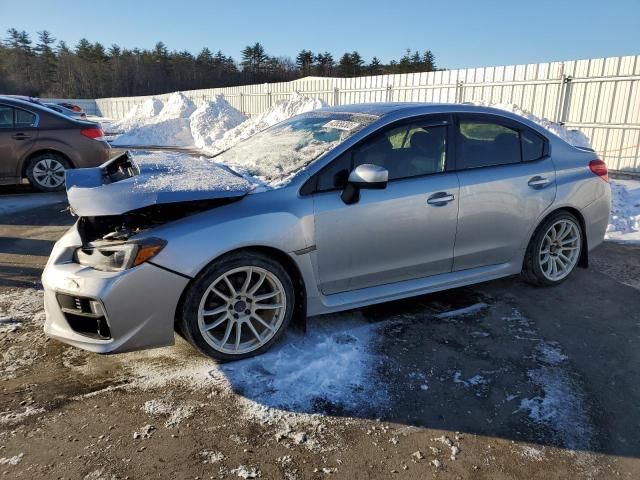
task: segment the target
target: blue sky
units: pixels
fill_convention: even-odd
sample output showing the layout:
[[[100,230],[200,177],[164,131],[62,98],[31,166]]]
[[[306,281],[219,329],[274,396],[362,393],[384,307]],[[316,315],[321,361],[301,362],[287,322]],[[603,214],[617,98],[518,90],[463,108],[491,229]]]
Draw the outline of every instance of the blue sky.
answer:
[[[336,59],[346,51],[358,50],[367,62],[375,55],[385,61],[400,57],[406,48],[434,51],[438,66],[449,68],[524,63],[633,54],[640,54],[640,1],[636,0],[539,0],[535,1],[467,0],[303,1],[155,0],[111,0],[102,2],[26,0],[0,0],[0,28],[2,34],[11,27],[32,32],[46,29],[73,46],[82,37],[108,45],[115,43],[125,47],[151,48],[161,39],[173,50],[187,49],[196,54],[204,45],[238,59],[244,45],[260,41],[270,55],[294,57],[301,48],[331,52]]]

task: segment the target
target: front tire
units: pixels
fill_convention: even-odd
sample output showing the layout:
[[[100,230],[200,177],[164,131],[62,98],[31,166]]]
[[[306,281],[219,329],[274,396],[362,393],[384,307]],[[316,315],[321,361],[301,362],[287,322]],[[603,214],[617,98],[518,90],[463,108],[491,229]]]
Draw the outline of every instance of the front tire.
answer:
[[[205,269],[190,286],[184,298],[177,327],[188,341],[206,355],[221,361],[232,361],[259,355],[267,350],[279,340],[291,321],[294,311],[294,292],[291,278],[282,266],[265,255],[253,252],[240,252],[223,257]]]
[[[575,216],[568,212],[560,211],[547,218],[536,231],[528,246],[522,272],[523,278],[528,282],[537,286],[549,286],[561,283],[572,273],[579,261],[583,242],[583,233],[579,222]]]
[[[55,153],[43,153],[33,157],[29,162],[26,169],[26,175],[31,185],[38,190],[45,192],[54,192],[64,189],[65,176],[63,172],[71,167],[70,163],[60,155]]]

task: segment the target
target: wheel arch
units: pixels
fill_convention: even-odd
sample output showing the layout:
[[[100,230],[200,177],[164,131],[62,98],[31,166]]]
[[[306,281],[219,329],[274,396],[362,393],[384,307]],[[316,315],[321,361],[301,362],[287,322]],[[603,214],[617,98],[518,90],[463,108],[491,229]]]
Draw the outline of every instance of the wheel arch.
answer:
[[[224,252],[203,266],[184,288],[182,292],[175,312],[174,325],[178,325],[178,316],[182,308],[185,295],[195,279],[206,269],[215,262],[229,255],[247,252],[260,253],[272,259],[280,264],[289,274],[294,285],[295,299],[295,309],[292,324],[297,325],[306,331],[306,314],[307,310],[306,293],[306,286],[301,272],[294,260],[285,252],[281,250],[270,246],[257,245],[255,246],[246,246]]]
[[[72,168],[76,168],[76,166],[71,158],[67,155],[59,150],[54,149],[50,148],[46,148],[40,149],[29,153],[24,159],[21,168],[21,178],[26,178],[26,171],[32,159],[39,155],[44,154],[55,154],[60,156],[66,160],[70,164]]]
[[[572,214],[578,220],[582,235],[582,241],[580,257],[577,265],[583,268],[587,268],[589,264],[588,246],[585,220],[581,212],[577,208],[569,206],[561,206],[549,212],[543,217],[539,221],[531,235],[527,246],[527,250],[542,225],[548,218],[560,212],[566,212]]]

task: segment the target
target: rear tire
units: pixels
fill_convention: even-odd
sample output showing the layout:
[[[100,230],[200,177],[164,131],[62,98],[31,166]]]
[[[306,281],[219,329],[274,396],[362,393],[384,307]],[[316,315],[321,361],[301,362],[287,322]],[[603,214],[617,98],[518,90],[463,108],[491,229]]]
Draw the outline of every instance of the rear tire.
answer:
[[[537,286],[552,286],[563,282],[573,271],[579,262],[583,241],[583,233],[578,219],[572,213],[561,211],[550,215],[538,228],[531,239],[527,249],[521,275],[525,281]]]
[[[31,185],[38,190],[45,192],[53,192],[63,190],[65,178],[64,173],[65,170],[71,168],[71,164],[64,157],[59,154],[53,153],[43,153],[37,155],[30,159],[26,169],[26,175]]]
[[[205,355],[223,362],[237,360],[261,354],[277,343],[290,323],[294,312],[294,290],[291,278],[282,266],[265,255],[253,252],[238,252],[221,258],[205,269],[188,288],[182,303],[177,328],[186,339]]]

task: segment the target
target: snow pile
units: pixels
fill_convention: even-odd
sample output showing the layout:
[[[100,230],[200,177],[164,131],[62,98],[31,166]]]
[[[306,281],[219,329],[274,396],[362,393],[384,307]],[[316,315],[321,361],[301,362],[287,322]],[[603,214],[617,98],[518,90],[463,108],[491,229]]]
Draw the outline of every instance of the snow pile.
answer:
[[[507,111],[521,116],[543,127],[573,146],[591,148],[591,144],[590,140],[585,134],[578,130],[569,129],[560,124],[547,119],[538,117],[522,109],[518,106],[514,104],[492,104],[488,102],[479,101],[472,104],[495,108]]]
[[[138,145],[157,146],[172,146],[187,147],[195,144],[191,131],[190,116],[196,109],[195,103],[180,92],[174,92],[168,99],[159,113],[146,119],[139,117],[139,124],[131,128],[113,142],[114,146]],[[152,109],[144,109],[146,113],[150,113]],[[135,122],[132,115],[131,123]]]
[[[141,127],[155,117],[162,111],[164,104],[160,99],[154,98],[150,98],[141,103],[134,106],[122,120],[109,124],[106,130],[103,124],[103,130],[111,132],[122,131],[126,132],[135,128]]]
[[[636,180],[617,180],[611,181],[612,199],[612,207],[607,230],[605,238],[609,240],[634,243],[640,243],[640,181]]]
[[[251,118],[225,133],[221,140],[212,146],[212,150],[220,152],[227,149],[257,133],[267,128],[290,118],[294,116],[328,106],[325,102],[320,99],[301,95],[297,93],[293,93],[289,99],[277,103],[267,111],[261,114]]]
[[[223,137],[226,132],[239,125],[248,118],[233,107],[221,95],[215,97],[213,100],[202,105],[190,116],[190,125],[191,131],[195,144],[198,148],[203,148],[211,146]]]

